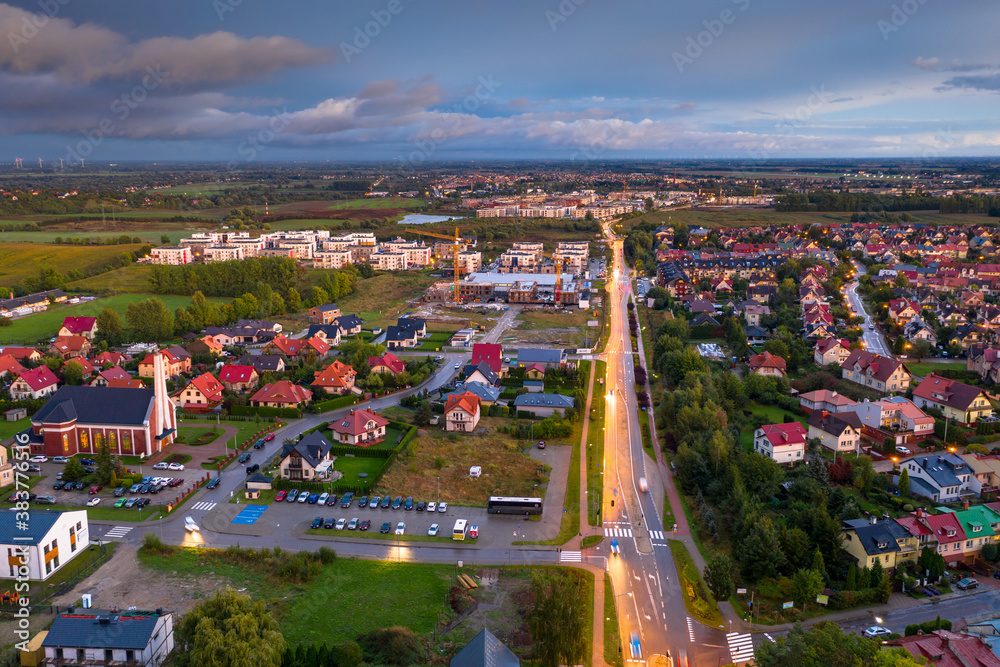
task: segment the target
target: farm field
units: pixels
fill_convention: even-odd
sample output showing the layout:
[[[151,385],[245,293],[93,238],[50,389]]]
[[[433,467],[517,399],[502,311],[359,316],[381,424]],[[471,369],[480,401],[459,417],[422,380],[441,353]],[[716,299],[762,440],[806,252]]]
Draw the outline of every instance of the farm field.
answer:
[[[836,224],[850,221],[851,213],[845,212],[777,212],[772,209],[748,209],[728,208],[716,211],[704,209],[682,209],[649,213],[629,221],[632,225],[644,221],[650,221],[658,224],[684,222],[690,227],[695,225],[720,228],[733,228],[757,225],[785,225]],[[908,213],[913,217],[913,222],[934,225],[962,225],[985,224],[997,220],[983,215],[944,214],[934,211],[916,211]]]
[[[0,247],[0,285],[11,286],[22,282],[25,278],[36,275],[40,267],[49,266],[64,274],[73,269],[84,271],[103,267],[125,252],[134,252],[143,246],[135,244],[121,245],[80,246],[47,245],[31,243],[2,243]]]
[[[423,201],[411,198],[389,197],[383,198],[373,197],[337,203],[326,208],[333,210],[350,209],[406,208],[416,208],[424,205]]]
[[[119,313],[123,321],[128,304],[154,297],[161,299],[171,312],[182,306],[188,306],[191,297],[183,296],[140,294],[121,294],[80,304],[54,307],[44,312],[14,320],[11,326],[0,328],[0,343],[6,344],[23,343],[32,343],[45,340],[55,336],[64,319],[71,316],[97,316],[104,308],[109,307]],[[213,298],[209,301],[226,302],[226,299]]]
[[[258,185],[253,183],[235,182],[210,182],[208,183],[199,183],[183,184],[150,190],[146,191],[151,194],[184,194],[192,196],[197,196],[209,194],[217,194],[228,190],[251,189],[258,187]]]
[[[72,290],[98,293],[107,292],[145,292],[150,289],[148,277],[152,269],[151,265],[133,265],[87,278],[67,283],[67,287]]]

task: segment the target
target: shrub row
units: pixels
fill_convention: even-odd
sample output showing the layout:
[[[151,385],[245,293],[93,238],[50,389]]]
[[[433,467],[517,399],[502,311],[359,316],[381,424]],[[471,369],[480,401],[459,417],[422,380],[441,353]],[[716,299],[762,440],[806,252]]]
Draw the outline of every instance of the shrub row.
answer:
[[[253,416],[270,417],[293,418],[300,418],[302,415],[301,410],[294,408],[252,407],[254,406],[231,406],[230,413],[237,416]]]
[[[311,412],[320,413],[330,411],[356,404],[358,400],[358,396],[352,395],[339,396],[335,398],[313,404],[311,407]]]

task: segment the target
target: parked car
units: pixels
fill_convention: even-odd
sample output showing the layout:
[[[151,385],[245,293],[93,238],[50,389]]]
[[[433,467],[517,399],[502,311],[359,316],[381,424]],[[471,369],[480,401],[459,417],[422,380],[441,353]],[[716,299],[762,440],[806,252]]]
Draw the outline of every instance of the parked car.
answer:
[[[178,463],[169,463],[168,469],[172,471],[184,471],[186,467],[182,464]]]
[[[421,512],[425,510],[426,504],[424,501],[418,501],[415,510]]]
[[[253,448],[258,450],[264,447],[265,442],[263,439],[259,439],[254,443]]]
[[[545,449],[545,442],[543,441],[539,441],[537,445],[538,449]]]
[[[55,463],[59,463],[64,464],[68,462],[69,458],[62,456],[56,456],[52,458],[52,462]]]
[[[27,470],[31,472],[41,472],[41,468],[37,465],[33,464],[29,464],[28,466],[27,464]],[[62,473],[61,472],[56,475],[61,478]]]
[[[91,495],[95,495],[100,492],[103,488],[103,487],[99,485],[94,485],[96,486],[92,486],[89,490],[89,494]]]
[[[371,521],[366,519],[360,523],[359,528],[362,531],[368,531],[370,527],[372,522]]]
[[[436,503],[433,501],[431,501],[427,503],[426,510],[428,512],[435,512],[436,510]]]
[[[352,531],[357,529],[359,522],[359,518],[355,517],[350,520],[350,521],[347,527],[348,530],[352,530]]]
[[[308,496],[307,500],[308,504],[317,504],[319,498],[319,494],[312,494]]]
[[[99,497],[95,497],[88,500],[87,505],[88,507],[92,507],[97,505],[99,504],[101,499]],[[36,502],[38,502],[37,499]]]
[[[896,450],[897,453],[906,456],[910,456],[911,452],[908,447],[902,446],[896,446],[895,450]]]
[[[43,455],[37,455],[29,459],[29,462],[34,463],[44,463],[48,461],[48,457]]]
[[[338,518],[335,528],[338,530],[344,530],[345,526],[346,526],[347,520],[344,518],[340,518],[339,520]]]
[[[867,628],[862,632],[864,637],[871,638],[885,637],[892,634],[890,630],[881,626],[876,625]]]
[[[414,506],[414,501],[412,497],[407,497],[404,504],[404,510],[408,511],[413,510]]]
[[[210,489],[214,489],[219,486],[220,482],[221,481],[219,477],[215,477],[210,479],[206,485],[206,488]],[[173,485],[173,481],[177,480],[173,480],[170,485]]]
[[[380,504],[380,509],[385,509],[390,508],[392,501],[391,496],[387,495],[382,498],[382,502]]]
[[[148,506],[151,502],[149,498],[138,498],[136,501],[136,507],[142,508]]]
[[[287,502],[292,503],[290,502],[295,502],[298,494],[297,490],[294,489],[289,491],[286,497]]]
[[[335,525],[336,521],[335,518],[330,517],[326,520],[324,524],[324,528],[327,529],[333,529]]]
[[[169,468],[169,464],[165,462],[158,462],[160,463],[154,464],[153,469],[156,470],[168,470]]]
[[[114,492],[113,495],[120,498],[121,497],[125,494],[126,488],[124,487],[117,487]]]
[[[438,534],[439,526],[437,523],[433,523],[428,530],[428,535],[431,536],[437,536]]]
[[[296,502],[301,503],[307,503],[309,499],[310,495],[307,491],[302,491],[299,495]]]
[[[961,590],[970,590],[978,588],[979,584],[977,580],[968,577],[960,580],[956,585]]]
[[[274,439],[276,434],[270,433],[263,437],[264,441],[270,441]]]
[[[125,506],[129,499],[125,498],[121,498],[115,502],[113,506],[116,508],[121,508]]]
[[[472,539],[477,539],[479,535],[478,525],[472,525],[469,530],[469,537]]]
[[[344,509],[349,509],[353,502],[354,497],[353,492],[348,491],[342,496],[341,501],[341,507]]]
[[[324,521],[323,517],[316,517],[312,522],[311,529],[317,529],[322,527]]]
[[[330,495],[325,504],[328,506],[336,506],[338,501],[338,496],[334,493]]]
[[[318,497],[317,504],[321,505],[325,505],[329,497],[329,493],[325,492]]]
[[[251,453],[247,452],[238,457],[238,462],[242,464],[243,463],[245,463],[250,460],[251,456]]]
[[[391,523],[387,521],[382,523],[380,529],[380,533],[384,534],[388,534],[390,532],[391,528]]]
[[[446,512],[448,507],[448,503],[446,502],[441,502],[438,506],[438,512],[440,513],[444,513]]]
[[[399,510],[402,506],[403,500],[401,496],[396,496],[392,502],[392,510]]]
[[[283,502],[288,494],[288,491],[282,490],[276,494],[275,498],[275,502]]]
[[[395,535],[404,535],[405,533],[405,529],[406,527],[404,522],[398,522],[395,531]]]
[[[136,503],[139,499],[134,497],[133,497],[127,500],[124,506],[126,508],[132,508]]]
[[[45,504],[52,505],[56,503],[56,498],[53,496],[43,495],[45,496],[36,496],[33,501],[37,504]],[[100,498],[95,498],[88,502],[88,506],[96,505],[97,503],[92,501],[98,501],[99,503]]]
[[[378,508],[381,500],[381,496],[372,496],[372,497],[369,503],[369,508],[373,509]]]
[[[129,489],[129,493],[133,493],[134,494],[139,492],[141,488],[142,484],[133,484]]]
[[[96,461],[94,459],[88,458],[85,458],[81,459],[81,464],[84,465],[96,465]]]

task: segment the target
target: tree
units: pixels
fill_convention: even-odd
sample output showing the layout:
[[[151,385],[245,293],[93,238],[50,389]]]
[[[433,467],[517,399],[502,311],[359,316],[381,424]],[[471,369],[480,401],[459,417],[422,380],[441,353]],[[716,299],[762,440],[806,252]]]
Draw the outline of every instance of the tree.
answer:
[[[322,288],[317,286],[313,286],[310,291],[309,295],[308,304],[312,307],[323,305],[329,303],[331,299],[328,293]]]
[[[777,637],[774,642],[762,642],[754,648],[754,664],[760,667],[916,667],[925,663],[914,658],[903,648],[883,650],[879,640],[866,638],[853,633],[845,634],[835,623],[823,621],[806,632],[798,622],[786,637]]]
[[[854,563],[849,564],[845,587],[846,590],[857,590],[857,569]]]
[[[63,469],[63,481],[79,481],[87,474],[83,467],[82,463],[76,458],[70,458],[65,465]]]
[[[981,555],[983,559],[989,562],[992,562],[996,560],[1000,550],[996,544],[992,543],[983,544]]]
[[[182,617],[175,630],[176,662],[182,667],[194,665],[201,667],[280,667],[286,644],[276,620],[262,601],[254,602],[249,597],[226,587]]]
[[[928,547],[923,547],[918,561],[918,565],[923,573],[932,581],[937,581],[944,573],[946,569],[946,565],[943,557],[932,548]]]
[[[586,615],[586,607],[579,580],[568,576],[548,577],[535,574],[532,586],[535,598],[534,608],[528,614],[527,623],[533,642],[533,656],[542,667],[555,667],[561,664],[582,664],[587,648],[584,635],[584,619]]]
[[[822,592],[824,583],[823,577],[821,573],[811,569],[800,569],[795,573],[792,583],[792,593],[794,601],[799,604],[800,608],[804,608],[805,604],[813,600]]]
[[[755,583],[764,577],[772,576],[779,572],[786,564],[775,527],[769,517],[763,516],[756,520],[746,538],[741,542],[740,555],[740,562],[743,575],[751,582]]]
[[[170,236],[167,234],[162,234],[160,239],[161,243],[166,244],[170,244],[171,242]]]
[[[102,485],[109,485],[110,481],[118,467],[117,463],[111,452],[106,438],[102,438],[99,443],[98,450],[95,458],[97,471],[95,473],[98,483]]]
[[[728,556],[721,554],[712,558],[706,566],[703,573],[703,577],[713,596],[718,601],[726,601],[735,593],[735,586],[732,575],[733,565]]]
[[[882,565],[881,558],[876,558],[873,563],[871,570],[870,580],[870,586],[873,588],[878,588],[881,584],[885,573]]]
[[[301,307],[301,297],[298,291],[294,288],[290,288],[286,300],[286,306],[289,313],[296,313]]]
[[[126,321],[130,333],[135,340],[146,342],[153,342],[171,338],[174,333],[174,316],[160,299],[152,298],[147,300],[129,304],[126,313]]]
[[[413,423],[419,426],[425,426],[430,423],[432,416],[432,412],[430,402],[426,400],[421,400],[417,405],[413,418]]]
[[[910,483],[908,471],[906,468],[903,468],[898,481],[898,492],[900,497],[905,497],[909,495]]]
[[[95,336],[95,341],[106,341],[109,346],[118,346],[125,342],[125,333],[123,325],[117,312],[109,308],[104,308],[99,314],[96,321],[97,329]]]
[[[63,380],[66,385],[77,386],[81,385],[83,381],[83,374],[81,365],[76,362],[69,362],[64,365],[63,372]]]

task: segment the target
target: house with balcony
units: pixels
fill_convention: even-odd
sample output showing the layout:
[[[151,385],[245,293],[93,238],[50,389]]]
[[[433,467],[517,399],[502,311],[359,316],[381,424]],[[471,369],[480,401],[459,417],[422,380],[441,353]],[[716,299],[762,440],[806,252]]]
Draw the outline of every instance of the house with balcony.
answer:
[[[904,299],[891,299],[888,304],[889,318],[896,324],[901,326],[906,324],[912,319],[920,316],[921,307],[919,303],[914,302]]]
[[[225,388],[221,382],[211,374],[207,372],[192,379],[183,389],[171,396],[171,399],[178,408],[190,411],[200,411],[209,410],[218,406],[222,401]]]
[[[233,364],[224,366],[220,369],[219,376],[219,380],[226,390],[239,393],[245,393],[256,387],[259,379],[259,375],[257,371],[253,366],[247,365],[238,365]]]
[[[862,439],[861,435],[863,426],[857,414],[853,412],[835,413],[824,411],[818,411],[811,414],[808,420],[808,428],[807,435],[808,439],[818,438],[822,446],[833,452],[841,454],[848,453],[860,454]]]
[[[481,413],[481,403],[478,396],[467,391],[462,393],[449,395],[444,408],[445,424],[445,431],[469,432],[474,430],[478,424]]]
[[[816,391],[804,393],[799,396],[800,405],[805,413],[810,414],[815,411],[842,412],[851,406],[856,405],[855,401],[834,391],[824,390],[816,390]]]
[[[280,459],[280,476],[284,479],[294,481],[307,481],[326,478],[335,459],[330,453],[333,444],[318,431],[304,436],[297,442],[284,445]]]
[[[933,515],[924,515],[921,521],[931,532],[939,554],[943,557],[948,567],[954,567],[965,561],[964,550],[967,539],[962,525],[953,513],[942,513]]]
[[[963,548],[963,554],[966,561],[970,562],[981,554],[982,548],[985,544],[996,543],[1000,537],[1000,514],[984,504],[972,506],[966,500],[963,509],[953,512],[963,528],[966,538]]]
[[[350,413],[331,423],[329,428],[333,431],[336,442],[361,447],[367,447],[379,443],[385,439],[386,431],[389,421],[373,411],[360,408],[350,409]]]
[[[256,392],[250,399],[250,405],[256,407],[303,408],[312,398],[313,392],[299,385],[294,384],[287,380],[279,380],[279,381],[265,385]]]
[[[913,391],[914,402],[920,407],[938,409],[948,418],[964,426],[975,424],[980,418],[993,415],[993,406],[983,390],[977,387],[936,375],[932,373],[927,375]]]
[[[916,444],[933,435],[935,419],[921,410],[911,401],[899,395],[874,401],[867,400],[843,407],[841,411],[855,412],[861,420],[863,427],[863,437],[880,445],[888,438],[892,438],[896,445],[905,445]]]
[[[355,388],[356,372],[352,366],[343,363],[335,359],[329,366],[316,374],[311,386],[322,389],[328,393],[333,394],[344,395],[352,392]]]
[[[979,495],[981,484],[976,478],[968,464],[955,454],[923,454],[906,459],[900,465],[901,470],[907,470],[909,477],[911,495],[923,496],[937,503],[955,502],[969,496]]]
[[[58,389],[59,380],[47,366],[40,366],[33,369],[23,371],[11,384],[9,390],[12,400],[25,400],[38,399],[54,393]]]

